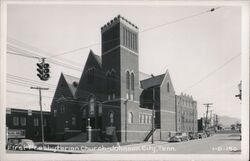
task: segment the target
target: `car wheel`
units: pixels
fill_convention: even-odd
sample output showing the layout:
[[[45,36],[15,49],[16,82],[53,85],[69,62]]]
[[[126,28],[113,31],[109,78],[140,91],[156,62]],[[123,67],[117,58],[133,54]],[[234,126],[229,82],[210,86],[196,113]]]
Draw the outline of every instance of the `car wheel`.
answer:
[[[24,150],[23,146],[19,146],[18,149],[18,150],[23,151]]]

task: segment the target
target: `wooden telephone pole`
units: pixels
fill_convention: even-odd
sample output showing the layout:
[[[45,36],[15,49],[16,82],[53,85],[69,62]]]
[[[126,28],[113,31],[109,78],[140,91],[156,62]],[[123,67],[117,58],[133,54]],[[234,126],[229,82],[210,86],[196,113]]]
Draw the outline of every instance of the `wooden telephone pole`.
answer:
[[[208,110],[211,104],[212,105],[214,103],[207,103],[203,105],[207,106],[205,107],[207,108],[206,111],[205,124],[205,131],[207,129],[208,115]]]
[[[43,122],[43,118],[42,103],[42,98],[41,91],[44,90],[49,90],[49,88],[37,87],[30,87],[31,89],[35,89],[39,90],[39,102],[40,108],[41,122],[41,131],[42,135],[41,133],[42,137],[42,148],[44,151],[44,131]]]

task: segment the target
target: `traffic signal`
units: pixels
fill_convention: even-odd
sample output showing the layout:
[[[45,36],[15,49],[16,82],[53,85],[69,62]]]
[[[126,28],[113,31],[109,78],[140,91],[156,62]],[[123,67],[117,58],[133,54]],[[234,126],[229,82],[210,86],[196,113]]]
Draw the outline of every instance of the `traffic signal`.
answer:
[[[37,64],[38,68],[37,69],[38,72],[37,76],[41,79],[39,80],[46,81],[50,78],[50,73],[49,75],[50,71],[49,68],[49,64],[45,62],[45,60],[43,57],[42,62],[38,63]]]
[[[43,76],[45,80],[47,80],[51,77],[50,76],[49,72],[50,74],[49,65],[48,63],[44,63],[43,68],[44,66],[44,71],[43,69],[44,75]]]

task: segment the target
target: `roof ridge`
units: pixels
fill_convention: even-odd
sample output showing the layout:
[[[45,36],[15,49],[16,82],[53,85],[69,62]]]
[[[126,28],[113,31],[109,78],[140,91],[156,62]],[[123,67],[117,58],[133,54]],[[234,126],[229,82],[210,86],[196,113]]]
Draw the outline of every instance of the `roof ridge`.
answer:
[[[102,60],[101,56],[100,56],[96,54],[91,50],[90,49],[90,54],[92,54],[96,60],[97,62],[100,66],[101,68],[102,66],[102,62],[101,58]],[[98,59],[99,59],[99,60],[98,61]]]
[[[164,74],[155,75],[157,76],[151,77],[140,81],[143,81],[155,78],[161,76],[165,75],[167,73],[162,73]]]
[[[65,76],[68,76],[73,77],[79,79],[81,78],[74,76],[67,74],[61,73]]]

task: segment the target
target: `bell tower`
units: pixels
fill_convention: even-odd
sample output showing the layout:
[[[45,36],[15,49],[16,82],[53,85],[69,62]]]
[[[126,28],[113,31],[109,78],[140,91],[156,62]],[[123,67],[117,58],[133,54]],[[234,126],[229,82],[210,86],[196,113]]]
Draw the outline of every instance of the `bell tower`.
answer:
[[[104,72],[106,80],[106,85],[104,90],[106,95],[107,102],[104,106],[103,113],[103,122],[104,128],[113,128],[116,130],[112,133],[116,135],[118,140],[122,142],[126,142],[129,138],[133,138],[128,133],[129,128],[127,119],[129,113],[133,113],[135,117],[135,121],[138,115],[139,105],[139,76],[138,53],[138,27],[133,24],[122,16],[119,15],[113,19],[101,28],[102,42],[102,68]]]
[[[111,83],[107,83],[107,93],[108,97],[112,98],[116,98],[127,99],[134,101],[139,101],[139,98],[137,90],[135,90],[139,88],[139,74],[138,67],[139,69],[138,60],[138,27],[123,17],[119,15],[113,19],[101,28],[102,38],[102,61],[103,69],[107,77],[111,76],[110,77]]]

